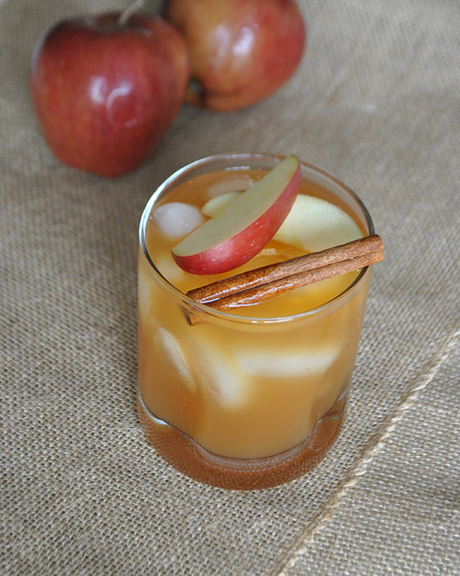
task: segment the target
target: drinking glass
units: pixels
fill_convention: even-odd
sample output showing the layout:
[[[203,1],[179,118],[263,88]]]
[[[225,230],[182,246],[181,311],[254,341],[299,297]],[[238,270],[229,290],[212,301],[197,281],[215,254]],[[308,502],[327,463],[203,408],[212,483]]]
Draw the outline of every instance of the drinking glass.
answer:
[[[282,306],[276,316],[260,317],[250,311],[231,313],[216,311],[192,300],[177,288],[158,263],[165,256],[155,242],[149,239],[153,210],[173,197],[177,188],[190,186],[191,203],[203,178],[210,182],[225,175],[236,180],[273,169],[282,159],[279,155],[248,153],[211,156],[192,163],[177,171],[158,187],[146,205],[140,221],[139,274],[139,383],[138,406],[140,421],[147,438],[161,456],[174,467],[193,479],[215,486],[232,489],[261,489],[277,485],[300,476],[319,463],[338,435],[350,385],[364,317],[371,267],[357,271],[340,293],[313,309],[306,305],[300,312],[284,314]],[[352,191],[335,177],[318,167],[301,161],[303,191],[323,198],[341,207],[356,221],[366,236],[374,233],[372,221],[364,205]],[[186,320],[191,315],[200,320],[192,326]]]

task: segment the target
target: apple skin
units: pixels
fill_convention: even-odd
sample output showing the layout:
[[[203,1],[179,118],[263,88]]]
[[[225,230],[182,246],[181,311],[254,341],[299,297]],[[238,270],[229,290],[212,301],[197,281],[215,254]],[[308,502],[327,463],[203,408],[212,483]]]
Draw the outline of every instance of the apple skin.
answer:
[[[289,170],[285,183],[277,189],[276,199],[260,214],[260,209],[255,218],[241,230],[240,220],[238,216],[238,209],[233,208],[239,204],[245,193],[238,199],[225,209],[195,230],[172,250],[174,260],[184,271],[198,275],[213,275],[223,273],[237,268],[257,255],[273,237],[284,221],[289,213],[300,189],[302,177],[299,161],[295,156],[290,156],[283,162],[290,161]],[[200,229],[205,227],[212,221],[217,224],[214,229],[224,228],[223,221],[231,222],[236,231],[223,240],[203,250],[192,253],[182,248],[192,234],[202,233]],[[252,215],[257,209],[257,203],[252,203],[253,210],[248,213]],[[260,185],[270,173],[254,186]],[[227,218],[230,210],[231,217]],[[246,194],[251,192],[250,188]]]
[[[187,102],[221,112],[229,112],[250,106],[274,93],[291,77],[301,61],[306,42],[306,27],[295,0],[165,0],[162,15],[182,33],[188,46],[191,65],[192,82],[187,93]]]
[[[125,24],[119,24],[120,13],[110,13],[59,21],[46,31],[38,41],[32,57],[30,76],[30,92],[40,129],[50,149],[65,164],[106,177],[117,177],[135,169],[146,159],[168,130],[183,103],[190,75],[190,67],[186,45],[177,30],[160,18],[141,13],[132,15]]]

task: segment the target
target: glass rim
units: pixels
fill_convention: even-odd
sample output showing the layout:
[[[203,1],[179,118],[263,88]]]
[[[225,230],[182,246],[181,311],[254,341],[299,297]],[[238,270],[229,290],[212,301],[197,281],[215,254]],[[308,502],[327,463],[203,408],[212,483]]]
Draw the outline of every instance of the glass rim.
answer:
[[[322,305],[300,313],[276,317],[261,317],[243,316],[216,310],[197,302],[178,289],[165,277],[161,273],[155,265],[147,249],[145,237],[146,226],[153,207],[160,196],[168,187],[188,173],[215,163],[230,160],[253,161],[259,159],[282,161],[286,156],[280,154],[257,152],[247,152],[243,153],[225,153],[210,155],[188,163],[174,172],[159,185],[150,197],[142,212],[139,225],[139,243],[144,256],[162,287],[174,297],[179,299],[196,313],[198,311],[205,317],[209,317],[235,324],[275,324],[288,323],[312,317],[340,305],[341,301],[351,294],[370,272],[370,266],[363,268],[355,279],[339,294]],[[331,173],[321,167],[299,159],[301,165],[333,181],[351,196],[363,213],[370,235],[375,233],[374,225],[371,216],[364,203],[354,191]]]

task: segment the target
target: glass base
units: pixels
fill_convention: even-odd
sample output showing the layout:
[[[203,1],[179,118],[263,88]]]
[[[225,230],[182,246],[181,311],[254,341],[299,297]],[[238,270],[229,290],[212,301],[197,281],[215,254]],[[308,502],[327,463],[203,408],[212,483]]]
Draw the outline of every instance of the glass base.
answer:
[[[321,461],[334,442],[339,432],[346,402],[346,395],[337,401],[322,418],[305,441],[297,447],[272,457],[256,459],[239,459],[218,456],[206,450],[181,431],[156,417],[150,412],[139,395],[138,400],[138,412],[141,425],[147,439],[164,459],[175,468],[192,479],[213,486],[227,489],[248,490],[255,490],[273,487],[297,478],[313,468]]]

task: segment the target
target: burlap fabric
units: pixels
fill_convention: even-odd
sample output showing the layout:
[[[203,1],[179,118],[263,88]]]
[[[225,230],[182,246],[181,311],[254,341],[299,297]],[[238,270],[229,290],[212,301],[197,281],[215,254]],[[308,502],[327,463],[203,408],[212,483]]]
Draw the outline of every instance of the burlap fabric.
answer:
[[[4,0],[0,7],[0,248],[1,436],[0,573],[6,575],[95,574],[229,575],[460,574],[460,442],[459,407],[460,331],[458,246],[460,242],[460,42],[460,3],[456,0],[302,0],[300,4],[309,26],[309,49],[295,78],[275,96],[247,110],[225,116],[184,106],[169,134],[139,171],[111,182],[61,165],[46,147],[35,122],[28,95],[28,69],[32,48],[44,28],[59,17],[120,7],[117,2]],[[337,443],[316,470],[290,484],[259,492],[226,491],[201,485],[172,470],[145,442],[135,411],[136,373],[136,274],[137,226],[142,209],[155,187],[175,169],[195,159],[216,152],[251,150],[295,154],[336,174],[364,199],[386,244],[386,262],[375,267],[364,329],[345,426]]]

